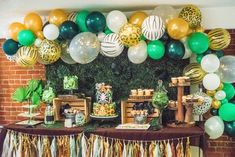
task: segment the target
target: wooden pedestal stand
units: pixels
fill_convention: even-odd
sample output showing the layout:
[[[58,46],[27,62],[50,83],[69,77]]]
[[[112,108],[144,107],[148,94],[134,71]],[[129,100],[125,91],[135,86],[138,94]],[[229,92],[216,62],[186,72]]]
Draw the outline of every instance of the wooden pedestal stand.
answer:
[[[167,125],[170,127],[189,127],[193,126],[193,125],[189,123],[185,123],[184,119],[185,119],[184,113],[185,114],[184,108],[182,100],[182,96],[184,96],[184,89],[186,86],[190,86],[190,82],[186,82],[184,83],[174,83],[176,84],[170,83],[170,85],[168,86],[173,87],[177,87],[177,100],[178,106],[177,104],[177,109],[174,109],[176,113],[176,122],[174,122]]]

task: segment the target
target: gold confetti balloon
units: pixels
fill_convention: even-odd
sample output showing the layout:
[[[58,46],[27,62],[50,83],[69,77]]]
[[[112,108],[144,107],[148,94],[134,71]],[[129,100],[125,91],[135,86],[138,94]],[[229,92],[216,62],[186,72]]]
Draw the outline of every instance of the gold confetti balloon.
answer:
[[[229,32],[226,30],[221,28],[217,28],[212,30],[208,33],[209,42],[210,40],[210,45],[209,47],[214,50],[221,50],[225,48],[229,45],[231,41],[231,37]]]
[[[120,40],[122,44],[128,47],[134,46],[138,44],[140,40],[141,35],[141,31],[140,27],[136,26],[138,25],[134,25],[132,24],[128,23],[126,24],[122,27],[121,28],[119,32],[119,34]]]
[[[179,16],[181,18],[182,18],[190,24],[188,25],[192,28],[195,28],[201,25],[201,23],[202,17],[201,12],[199,8],[193,5],[189,5],[185,7],[180,11]]]
[[[196,63],[192,63],[188,65],[184,68],[183,73],[184,75],[189,77],[190,79],[191,84],[197,84],[201,83],[203,79],[206,74],[205,71],[203,71],[200,65],[201,64]]]
[[[61,54],[61,48],[59,44],[57,42],[45,39],[41,42],[39,49],[38,50],[39,57],[41,61],[45,64],[50,64],[55,62],[60,58]]]
[[[16,63],[22,67],[34,67],[32,66],[36,63],[38,54],[38,50],[36,46],[21,46],[23,47],[19,48],[15,56],[16,60]]]

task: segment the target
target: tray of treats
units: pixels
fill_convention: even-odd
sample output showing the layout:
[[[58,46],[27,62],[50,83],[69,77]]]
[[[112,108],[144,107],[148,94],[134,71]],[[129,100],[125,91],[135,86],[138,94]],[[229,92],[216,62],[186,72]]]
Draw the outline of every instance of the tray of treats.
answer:
[[[171,79],[171,83],[169,85],[170,87],[179,86],[190,86],[190,78],[185,76],[182,76],[178,77],[172,77]]]
[[[151,99],[153,95],[154,90],[152,89],[132,89],[131,92],[130,96],[129,94],[129,99]]]

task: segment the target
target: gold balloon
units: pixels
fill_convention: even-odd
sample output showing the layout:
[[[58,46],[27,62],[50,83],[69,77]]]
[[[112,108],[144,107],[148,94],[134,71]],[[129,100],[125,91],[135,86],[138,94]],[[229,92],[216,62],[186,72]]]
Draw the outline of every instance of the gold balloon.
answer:
[[[180,18],[175,18],[171,20],[170,20],[167,25],[167,29],[169,36],[173,38],[174,39],[178,40],[186,36],[187,36],[187,35],[189,31],[189,26],[188,24],[184,19]]]
[[[146,17],[148,17],[148,15],[144,12],[140,11],[136,11],[138,12],[135,12],[131,15],[129,19],[129,23],[137,25],[140,27],[141,27],[143,22]]]
[[[134,25],[132,24],[128,23],[126,24],[122,27],[121,28],[119,32],[119,34],[120,40],[122,44],[128,47],[137,45],[139,43],[141,35],[141,31],[140,27],[136,26],[138,25]]]
[[[50,64],[55,62],[60,58],[61,52],[61,48],[59,44],[57,42],[45,39],[41,42],[41,43],[39,47],[38,52],[39,55],[38,60],[45,64]]]
[[[26,15],[24,19],[24,24],[26,28],[31,30],[35,33],[42,30],[43,25],[41,17],[37,14],[35,13],[30,13]]]
[[[213,97],[214,97],[214,96],[216,92],[215,90],[207,90],[206,92],[208,96]]]
[[[36,46],[21,46],[23,47],[19,48],[17,52],[15,57],[16,59],[16,63],[22,67],[34,67],[32,66],[36,63],[38,54],[38,50]]]
[[[195,28],[201,25],[201,21],[202,17],[201,12],[199,8],[193,5],[189,5],[185,7],[180,11],[179,16],[179,17],[183,19],[189,23],[189,27],[194,28]]]
[[[221,102],[219,100],[213,99],[212,104],[211,103],[212,108],[217,109],[219,109],[221,105]]]
[[[59,9],[54,9],[56,10],[52,10],[49,15],[49,23],[54,24],[58,26],[60,26],[63,22],[67,20],[67,15],[63,10]]]
[[[37,39],[38,38],[42,40],[45,38],[43,32],[41,31],[40,31],[36,32]]]
[[[76,11],[72,11],[74,12],[70,12],[68,15],[68,18],[66,18],[70,21],[76,22],[76,16],[78,12]]]
[[[8,31],[10,36],[13,40],[18,41],[17,37],[19,32],[22,30],[26,29],[24,25],[18,22],[15,22],[13,23],[9,26]]]
[[[193,31],[198,32],[202,32],[203,33],[204,32],[204,28],[201,26],[199,26]]]
[[[223,83],[220,83],[219,87],[216,89],[218,91],[223,89],[224,85]]]
[[[183,74],[186,76],[190,77],[190,80],[191,84],[197,84],[201,83],[203,79],[206,74],[205,71],[203,71],[200,65],[201,64],[195,63],[191,63],[185,67],[183,71]]]
[[[229,32],[227,30],[220,28],[216,28],[218,29],[214,29],[210,31],[209,30],[208,37],[210,42],[210,46],[209,47],[214,50],[221,50],[225,48],[229,45],[231,41],[231,37]]]

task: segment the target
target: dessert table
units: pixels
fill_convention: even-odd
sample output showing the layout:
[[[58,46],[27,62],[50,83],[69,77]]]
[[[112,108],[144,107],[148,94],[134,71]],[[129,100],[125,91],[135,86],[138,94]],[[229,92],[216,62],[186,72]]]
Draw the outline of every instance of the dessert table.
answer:
[[[183,138],[188,137],[190,137],[190,144],[195,146],[199,146],[203,150],[205,150],[205,134],[203,129],[199,126],[193,126],[195,127],[183,128],[169,128],[167,127],[157,131],[149,130],[146,131],[142,130],[120,130],[113,128],[98,128],[91,132],[87,132],[83,133],[87,136],[88,136],[92,133],[93,134],[116,139],[135,140],[147,141],[156,140],[170,140]],[[2,150],[4,139],[8,130],[11,130],[17,132],[25,133],[31,135],[46,135],[50,136],[71,135],[75,135],[80,133],[83,131],[83,127],[65,128],[46,128],[42,125],[38,125],[34,128],[26,128],[25,126],[13,124],[12,124],[5,126],[2,130],[0,136],[0,153],[2,153]]]

